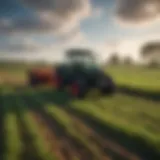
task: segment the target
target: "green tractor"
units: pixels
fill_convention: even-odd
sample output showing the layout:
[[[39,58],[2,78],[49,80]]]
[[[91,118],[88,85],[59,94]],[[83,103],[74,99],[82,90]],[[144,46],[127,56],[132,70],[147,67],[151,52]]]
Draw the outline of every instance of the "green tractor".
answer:
[[[65,59],[65,63],[58,65],[55,70],[56,70],[54,77],[55,78],[56,86],[58,90],[64,90],[67,86],[73,95],[80,98],[84,98],[91,89],[98,89],[102,95],[112,95],[115,91],[116,87],[114,82],[113,82],[112,78],[104,73],[103,69],[100,68],[96,62],[96,58],[94,54],[89,50],[85,49],[71,49],[66,52]]]

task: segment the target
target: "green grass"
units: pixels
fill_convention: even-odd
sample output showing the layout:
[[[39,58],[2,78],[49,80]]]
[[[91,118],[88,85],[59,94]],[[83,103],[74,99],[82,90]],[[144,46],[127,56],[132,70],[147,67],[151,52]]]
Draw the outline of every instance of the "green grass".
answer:
[[[141,97],[135,97],[119,94],[112,97],[96,99],[92,97],[86,99],[81,101],[74,101],[71,106],[71,109],[78,112],[83,115],[87,116],[92,119],[100,125],[100,127],[102,123],[106,133],[110,129],[116,133],[124,133],[125,136],[129,136],[135,138],[145,141],[147,145],[148,145],[160,153],[160,102],[155,102],[148,99],[144,99]],[[152,69],[141,67],[125,66],[121,66],[115,67],[113,66],[106,69],[106,72],[110,74],[118,85],[123,85],[129,87],[134,87],[149,92],[160,92],[160,73],[159,69]],[[67,114],[57,107],[57,105],[49,104],[54,100],[59,102],[67,99],[64,94],[63,96],[57,92],[53,91],[53,96],[51,90],[40,89],[36,90],[29,89],[26,93],[30,97],[30,103],[34,105],[28,107],[41,107],[45,105],[46,112],[52,116],[71,136],[76,138],[83,142],[86,141],[78,135],[80,134],[75,132],[72,122],[72,120]],[[31,135],[39,137],[34,140],[34,145],[37,149],[37,152],[41,153],[41,158],[42,156],[44,160],[45,155],[48,154],[44,147],[45,143],[39,136],[36,126],[28,110],[24,109],[26,104],[18,102],[20,106],[18,107],[23,109],[22,113],[22,117]],[[5,127],[7,132],[6,137],[9,137],[10,129],[14,136],[17,143],[18,147],[15,148],[15,157],[19,151],[20,153],[19,146],[21,145],[19,142],[17,129],[17,120],[13,112],[8,112],[9,114],[5,116]],[[15,76],[18,78],[24,78],[25,69],[11,69],[9,68],[2,71],[8,72],[10,76]],[[0,91],[4,94],[8,95],[7,94],[15,92],[11,87],[2,86]],[[14,147],[10,145],[12,139],[6,138],[6,143],[9,149]],[[5,109],[7,114],[8,109],[7,104]],[[8,126],[16,126],[13,128]],[[124,137],[124,141],[128,141]]]
[[[47,100],[50,99],[44,96],[46,95],[41,96],[40,94],[35,94],[36,93],[32,92],[32,97],[34,101],[37,101],[35,102],[40,104],[38,105],[45,104],[43,110],[54,119],[62,130],[66,133],[64,134],[70,135],[75,141],[79,143],[90,151],[95,157],[99,159],[100,155],[100,154],[95,146],[91,145],[88,140],[86,135],[82,134],[81,132],[77,132],[77,130],[75,130],[75,125],[73,120],[65,111],[61,109],[56,105],[51,104],[47,104]]]
[[[72,120],[66,112],[55,106],[46,106],[46,112],[52,116],[60,125],[62,127],[63,127],[67,134],[68,134],[76,140],[74,141],[76,141],[81,144],[81,145],[89,150],[94,155],[95,159],[100,159],[100,154],[97,149],[94,145],[89,143],[87,136],[81,134],[81,132],[77,132],[75,129],[73,120]]]
[[[7,96],[9,97],[4,97],[3,101],[4,121],[3,119],[4,123],[3,125],[4,129],[4,136],[5,142],[4,146],[5,146],[4,160],[11,160],[9,159],[15,160],[19,160],[21,159],[21,155],[23,150],[23,145],[21,140],[20,129],[18,125],[18,119],[16,113],[13,111],[15,111],[14,107],[15,107],[13,103],[13,96]],[[10,99],[9,101],[7,100]]]
[[[19,160],[22,158],[20,157],[22,152],[23,146],[23,145],[20,138],[21,138],[19,131],[18,122],[16,115],[17,114],[12,113],[8,113],[5,117],[4,124],[5,128],[5,132],[6,150],[4,157],[5,160]]]
[[[160,72],[158,68],[153,69],[137,66],[125,66],[121,65],[117,66],[110,66],[104,70],[110,74],[118,85],[123,85],[131,87],[135,87],[141,89],[149,91],[160,91]],[[28,66],[22,65],[15,66],[13,65],[1,66],[0,64],[0,73],[2,72],[6,74],[11,79],[14,77],[22,81],[25,81],[27,78],[27,69],[37,66],[35,65]],[[0,75],[2,76],[1,78],[3,79],[3,74]]]
[[[23,123],[26,128],[28,133],[32,140],[32,144],[30,145],[34,145],[33,146],[36,151],[36,153],[41,160],[57,160],[56,156],[53,155],[47,146],[48,146],[44,139],[42,137],[39,129],[37,125],[37,124],[32,116],[30,111],[28,110],[26,104],[22,101],[24,100],[19,99],[18,104],[19,109],[20,113],[19,113]]]
[[[103,98],[97,101],[85,101],[77,101],[73,102],[72,107],[73,109],[86,114],[94,118],[98,121],[104,124],[111,126],[112,128],[119,129],[126,133],[130,135],[133,135],[142,138],[148,143],[155,148],[160,151],[160,126],[159,128],[160,122],[160,107],[159,103],[154,102],[131,97],[129,96],[117,95],[112,98]]]
[[[143,67],[127,66],[120,66],[116,67],[113,66],[108,68],[105,71],[111,75],[117,84],[126,86],[138,88],[143,90],[156,91],[160,91],[160,69],[151,69]]]

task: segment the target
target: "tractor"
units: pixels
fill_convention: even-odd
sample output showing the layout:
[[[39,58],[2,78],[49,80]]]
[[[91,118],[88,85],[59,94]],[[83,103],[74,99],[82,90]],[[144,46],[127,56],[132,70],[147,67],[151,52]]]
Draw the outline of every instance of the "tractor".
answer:
[[[89,50],[85,49],[71,49],[66,52],[65,57],[65,62],[62,63],[57,65],[57,66],[52,69],[45,70],[45,69],[36,69],[29,72],[29,83],[31,86],[35,86],[44,84],[48,84],[52,86],[55,86],[57,90],[61,90],[62,91],[66,89],[64,88],[68,88],[71,93],[71,94],[79,98],[84,98],[91,89],[98,89],[102,95],[112,95],[115,91],[116,87],[115,84],[110,76],[106,75],[104,71],[98,65],[96,62],[96,58],[93,52]]]

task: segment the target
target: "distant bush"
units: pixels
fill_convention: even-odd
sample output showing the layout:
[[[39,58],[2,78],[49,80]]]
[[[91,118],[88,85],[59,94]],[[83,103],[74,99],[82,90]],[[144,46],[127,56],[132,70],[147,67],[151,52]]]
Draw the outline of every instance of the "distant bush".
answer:
[[[120,63],[120,60],[117,54],[113,54],[110,58],[109,60],[109,64],[114,64],[115,65]]]
[[[160,68],[160,63],[159,63],[156,61],[152,61],[148,64],[148,68]]]
[[[132,65],[133,63],[133,61],[131,57],[126,57],[123,62],[125,65]]]

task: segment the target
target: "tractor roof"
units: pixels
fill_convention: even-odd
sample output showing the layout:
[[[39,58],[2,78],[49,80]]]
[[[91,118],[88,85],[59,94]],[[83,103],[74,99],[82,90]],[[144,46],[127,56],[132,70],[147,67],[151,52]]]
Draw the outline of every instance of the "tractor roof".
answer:
[[[93,52],[87,49],[69,49],[66,54],[67,57],[82,56],[85,56],[94,57],[94,56]]]

